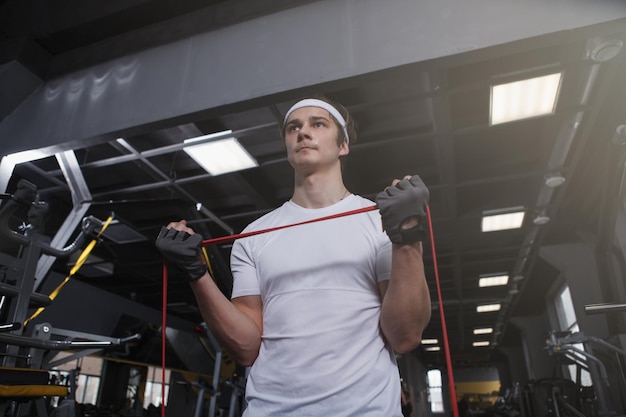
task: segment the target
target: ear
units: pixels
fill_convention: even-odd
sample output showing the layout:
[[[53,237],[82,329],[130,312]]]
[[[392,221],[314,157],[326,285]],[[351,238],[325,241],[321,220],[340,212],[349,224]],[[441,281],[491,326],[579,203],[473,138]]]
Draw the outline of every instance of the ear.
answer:
[[[344,140],[339,148],[339,156],[344,156],[349,154],[349,147],[348,142]]]

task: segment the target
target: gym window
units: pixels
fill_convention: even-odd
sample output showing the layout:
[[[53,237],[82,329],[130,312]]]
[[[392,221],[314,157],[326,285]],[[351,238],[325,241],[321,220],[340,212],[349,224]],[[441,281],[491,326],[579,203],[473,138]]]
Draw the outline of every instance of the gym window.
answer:
[[[158,406],[162,403],[167,405],[169,393],[169,384],[166,382],[165,389],[165,397],[164,401],[161,401],[162,393],[162,379],[161,368],[149,366],[148,369],[146,384],[144,394],[144,408],[147,408],[151,404]],[[170,370],[165,370],[165,380],[170,381]]]
[[[74,395],[74,399],[79,403],[83,403],[96,404],[97,397],[100,384],[100,377],[102,370],[102,358],[89,356],[77,358],[53,368],[53,373],[59,381],[55,382],[63,385],[72,386],[70,378],[75,378],[76,388]],[[56,361],[71,356],[71,352],[59,351],[55,357]]]
[[[579,328],[569,287],[564,285],[557,293],[554,300],[554,304],[559,330],[566,331],[573,333],[578,332]],[[584,386],[591,386],[592,384],[589,372],[583,369],[581,373],[581,381],[578,381]],[[574,381],[576,380],[577,365],[567,365],[567,371],[571,379]],[[573,346],[580,350],[584,350],[584,344],[576,344]],[[586,360],[582,355],[576,355],[583,360]]]
[[[427,372],[428,385],[429,391],[429,400],[432,413],[440,413],[444,412],[444,408],[442,386],[442,375],[440,369],[432,369]]]

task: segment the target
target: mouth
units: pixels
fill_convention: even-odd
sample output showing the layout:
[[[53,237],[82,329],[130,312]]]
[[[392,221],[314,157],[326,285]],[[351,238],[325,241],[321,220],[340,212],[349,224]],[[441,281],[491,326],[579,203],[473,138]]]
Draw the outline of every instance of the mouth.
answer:
[[[317,148],[313,146],[301,146],[295,151],[298,152],[309,150],[314,150]]]

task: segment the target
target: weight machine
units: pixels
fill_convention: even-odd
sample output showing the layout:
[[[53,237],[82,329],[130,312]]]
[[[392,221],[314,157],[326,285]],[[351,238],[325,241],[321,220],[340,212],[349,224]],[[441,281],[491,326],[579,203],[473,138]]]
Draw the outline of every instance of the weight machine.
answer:
[[[524,391],[522,404],[525,417],[543,417],[542,411],[550,416],[561,417],[567,416],[586,417],[624,417],[626,413],[626,344],[626,335],[618,335],[606,341],[600,338],[586,335],[582,332],[553,332],[549,334],[546,340],[546,349],[549,355],[557,356],[561,365],[576,365],[576,380],[555,378],[531,382]],[[585,305],[586,312],[601,313],[624,310],[624,304]],[[582,387],[581,382],[582,369],[588,371],[592,382],[592,387]]]
[[[68,387],[49,385],[49,374],[46,370],[61,363],[48,362],[50,351],[75,350],[79,352],[63,360],[67,361],[95,353],[106,348],[124,345],[139,338],[138,333],[123,339],[53,328],[49,323],[40,324],[35,327],[31,336],[24,336],[24,325],[30,308],[44,307],[52,303],[52,297],[34,292],[36,267],[41,255],[46,255],[57,258],[69,256],[82,248],[87,240],[94,238],[96,230],[102,229],[104,223],[91,216],[83,218],[80,232],[72,243],[61,249],[50,246],[45,236],[40,233],[40,226],[37,222],[47,210],[47,204],[36,200],[37,192],[35,185],[20,179],[15,195],[5,194],[0,195],[4,203],[0,209],[0,236],[19,245],[19,255],[7,265],[0,287],[0,398],[0,416],[4,415],[9,408],[11,415],[19,415],[21,403],[34,399],[39,417],[47,416],[47,411],[41,400],[46,396],[67,396]],[[28,210],[28,218],[36,220],[17,231],[11,227],[10,222],[20,208]]]
[[[213,373],[210,384],[198,376],[198,381],[178,381],[178,384],[194,389],[196,399],[193,408],[193,417],[205,416],[209,417],[222,416],[235,417],[240,416],[243,411],[243,399],[245,388],[245,374],[241,375],[235,370],[228,379],[222,382],[220,378],[222,374],[224,353],[221,346],[210,331],[206,323],[202,322],[197,326],[196,331],[201,334],[209,343],[205,344],[203,339],[199,340],[211,355],[214,361]],[[178,399],[180,404],[169,403],[170,412],[173,408],[175,413],[181,414],[187,412],[191,413],[191,408],[185,410],[182,399]],[[208,401],[204,398],[208,394]]]

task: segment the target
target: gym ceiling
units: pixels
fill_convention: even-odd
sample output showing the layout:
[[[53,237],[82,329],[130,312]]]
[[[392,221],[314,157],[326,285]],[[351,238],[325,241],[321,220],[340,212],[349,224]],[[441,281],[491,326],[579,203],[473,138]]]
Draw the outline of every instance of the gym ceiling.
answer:
[[[602,244],[610,234],[604,221],[620,184],[614,167],[624,140],[615,130],[626,122],[626,4],[620,1],[501,2],[405,1],[401,2],[192,0],[121,0],[101,2],[0,0],[0,155],[38,149],[39,155],[14,164],[3,161],[0,186],[12,193],[20,177],[34,183],[51,209],[45,231],[53,237],[76,207],[103,220],[113,212],[116,220],[74,279],[160,310],[161,306],[162,259],[152,244],[161,226],[183,217],[206,238],[238,233],[251,221],[289,199],[293,179],[277,130],[277,121],[291,102],[307,94],[321,92],[347,106],[357,120],[359,133],[344,171],[350,191],[372,198],[394,178],[417,172],[431,189],[431,212],[442,305],[439,300],[431,243],[425,246],[425,260],[434,310],[424,338],[437,339],[441,350],[432,352],[419,348],[417,353],[431,363],[443,363],[443,339],[440,310],[443,305],[450,349],[457,364],[484,364],[497,360],[502,348],[518,347],[522,340],[513,319],[542,314],[546,296],[560,275],[559,269],[540,257],[541,247],[583,240]],[[561,74],[556,104],[550,114],[501,124],[490,123],[491,87],[550,74]],[[211,176],[183,151],[183,140],[229,130],[259,164],[252,169]],[[190,290],[175,270],[171,270],[167,313],[195,322],[201,321]],[[483,213],[499,213],[518,207],[525,213],[520,229],[481,232]],[[219,286],[230,293],[229,244],[207,247]],[[506,285],[479,288],[481,276],[508,275]],[[49,267],[65,275],[73,261],[58,258]],[[476,306],[499,304],[500,310],[479,314]],[[493,333],[474,335],[476,328],[493,328]],[[473,347],[475,341],[488,342],[488,346]]]

